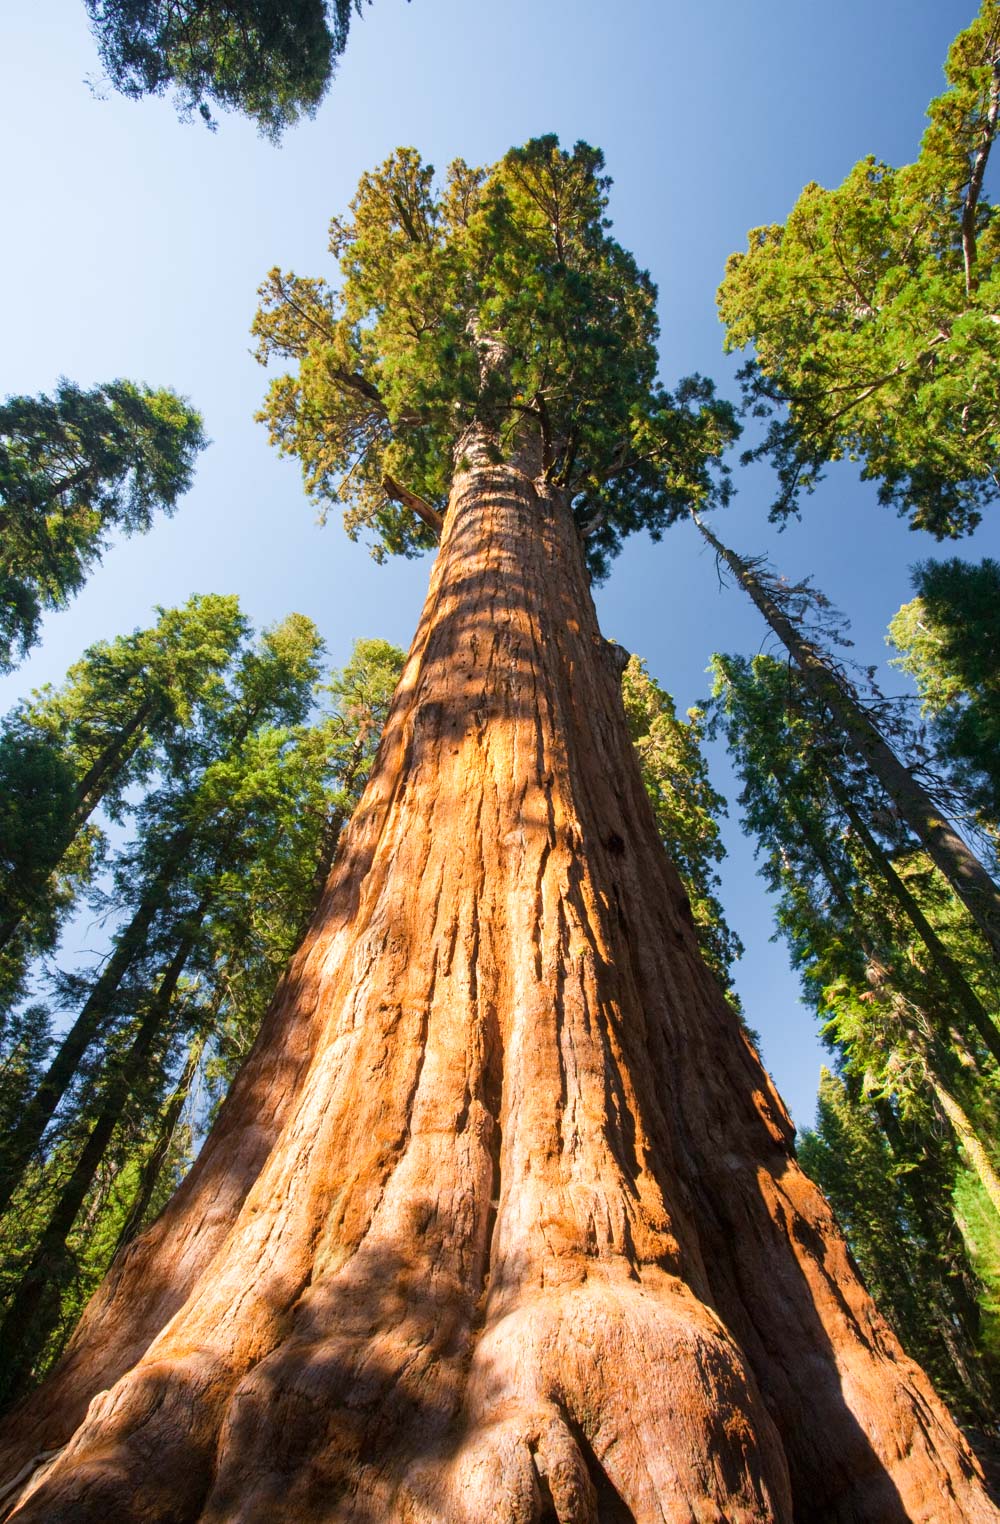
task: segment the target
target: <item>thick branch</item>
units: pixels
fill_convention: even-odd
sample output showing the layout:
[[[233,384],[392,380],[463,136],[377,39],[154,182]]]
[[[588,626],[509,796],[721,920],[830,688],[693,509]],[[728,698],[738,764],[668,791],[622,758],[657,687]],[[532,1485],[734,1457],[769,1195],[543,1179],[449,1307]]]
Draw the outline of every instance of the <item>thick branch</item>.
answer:
[[[384,414],[385,407],[378,389],[374,384],[361,374],[347,371],[335,366],[327,364],[327,372],[331,379],[345,388],[355,392],[373,404]]]
[[[382,478],[382,487],[389,498],[414,512],[436,535],[440,536],[444,522],[442,515],[427,501],[400,484],[393,478],[387,474]]]

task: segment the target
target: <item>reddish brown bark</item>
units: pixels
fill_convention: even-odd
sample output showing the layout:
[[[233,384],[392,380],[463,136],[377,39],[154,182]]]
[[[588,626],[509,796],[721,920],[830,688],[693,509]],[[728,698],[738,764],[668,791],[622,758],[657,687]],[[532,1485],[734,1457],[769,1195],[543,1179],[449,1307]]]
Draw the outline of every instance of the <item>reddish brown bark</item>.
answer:
[[[318,917],[196,1169],[160,1222],[128,1250],[94,1303],[62,1369],[8,1424],[6,1474],[59,1444],[65,1447],[20,1494],[13,1518],[29,1521],[344,1521],[464,1524],[625,1520],[722,1522],[995,1521],[973,1461],[931,1389],[872,1309],[823,1200],[791,1159],[791,1126],[774,1090],[698,954],[685,894],[662,852],[625,729],[616,668],[597,630],[576,532],[557,489],[474,457],[458,478],[425,610],[368,789],[338,857]]]

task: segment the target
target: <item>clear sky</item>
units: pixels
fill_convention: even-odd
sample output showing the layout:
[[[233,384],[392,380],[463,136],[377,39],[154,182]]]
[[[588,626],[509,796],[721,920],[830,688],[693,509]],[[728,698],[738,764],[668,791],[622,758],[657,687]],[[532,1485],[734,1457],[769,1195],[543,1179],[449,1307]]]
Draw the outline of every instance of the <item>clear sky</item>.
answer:
[[[358,635],[410,643],[427,581],[428,559],[378,567],[333,521],[320,529],[301,490],[296,462],[277,460],[253,418],[267,381],[248,351],[256,288],[270,267],[332,275],[325,234],[330,215],[344,210],[361,173],[406,143],[443,168],[452,157],[489,163],[513,144],[547,131],[601,145],[615,181],[611,206],[617,238],[649,268],[660,289],[664,380],[700,369],[731,393],[734,362],[723,357],[713,297],[728,253],[744,246],[748,227],[784,219],[807,180],[833,185],[867,152],[896,164],[913,157],[951,37],[974,16],[976,0],[841,0],[835,7],[792,0],[625,0],[612,7],[587,0],[376,0],[357,23],[325,104],[275,149],[238,118],[224,118],[217,133],[178,122],[168,100],[98,99],[84,81],[101,73],[81,0],[0,0],[0,108],[4,121],[6,234],[0,247],[5,303],[0,393],[47,391],[62,374],[86,386],[121,375],[181,390],[203,411],[212,442],[180,511],[146,537],[116,545],[73,606],[46,620],[42,647],[0,687],[2,708],[42,681],[57,681],[87,643],[149,622],[153,605],[181,603],[193,592],[236,592],[258,625],[297,609],[315,619],[338,666]],[[909,532],[842,466],[781,536],[766,524],[769,480],[756,472],[715,527],[736,549],[770,554],[791,579],[809,574],[852,618],[859,659],[880,662],[887,619],[909,595],[908,564],[957,550]],[[643,657],[683,710],[706,692],[705,666],[714,649],[755,653],[766,632],[740,591],[719,589],[713,562],[688,526],[676,526],[659,546],[633,540],[597,597],[603,631]],[[764,1057],[800,1125],[811,1121],[821,1052],[781,944],[773,944],[769,905],[732,811],[722,893],[730,921],[749,949],[736,974],[751,1023],[763,1034]],[[956,548],[970,559],[1000,554],[996,521]],[[734,791],[724,757],[713,752],[713,780],[731,798]]]

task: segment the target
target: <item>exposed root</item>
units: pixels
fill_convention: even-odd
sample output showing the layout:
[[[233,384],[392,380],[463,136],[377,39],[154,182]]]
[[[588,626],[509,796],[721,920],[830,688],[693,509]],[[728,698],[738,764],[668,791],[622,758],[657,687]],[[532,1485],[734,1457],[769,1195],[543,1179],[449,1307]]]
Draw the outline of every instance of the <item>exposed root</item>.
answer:
[[[779,1524],[792,1518],[782,1449],[738,1350],[714,1315],[675,1282],[655,1295],[637,1286],[593,1286],[536,1297],[487,1329],[476,1350],[466,1390],[462,1433],[448,1456],[437,1454],[411,1470],[404,1487],[409,1503],[399,1514],[419,1524],[475,1524],[486,1518],[507,1524],[594,1524],[598,1517],[596,1473],[620,1520],[648,1524]]]

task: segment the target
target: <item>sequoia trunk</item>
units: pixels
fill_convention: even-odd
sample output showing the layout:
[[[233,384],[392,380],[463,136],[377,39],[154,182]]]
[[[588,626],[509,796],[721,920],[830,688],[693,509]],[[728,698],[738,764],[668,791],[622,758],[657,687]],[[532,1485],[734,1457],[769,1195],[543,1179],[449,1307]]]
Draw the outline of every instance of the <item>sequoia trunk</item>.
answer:
[[[59,1371],[8,1424],[8,1475],[62,1444],[18,1494],[13,1518],[30,1521],[346,1521],[462,1524],[591,1521],[984,1521],[998,1518],[956,1430],[863,1291],[823,1198],[794,1165],[789,1118],[701,957],[684,893],[662,850],[626,733],[615,658],[598,633],[576,530],[559,491],[474,453],[457,478],[426,607],[367,790],[338,855],[318,916],[198,1164],[165,1215],[120,1258]]]

